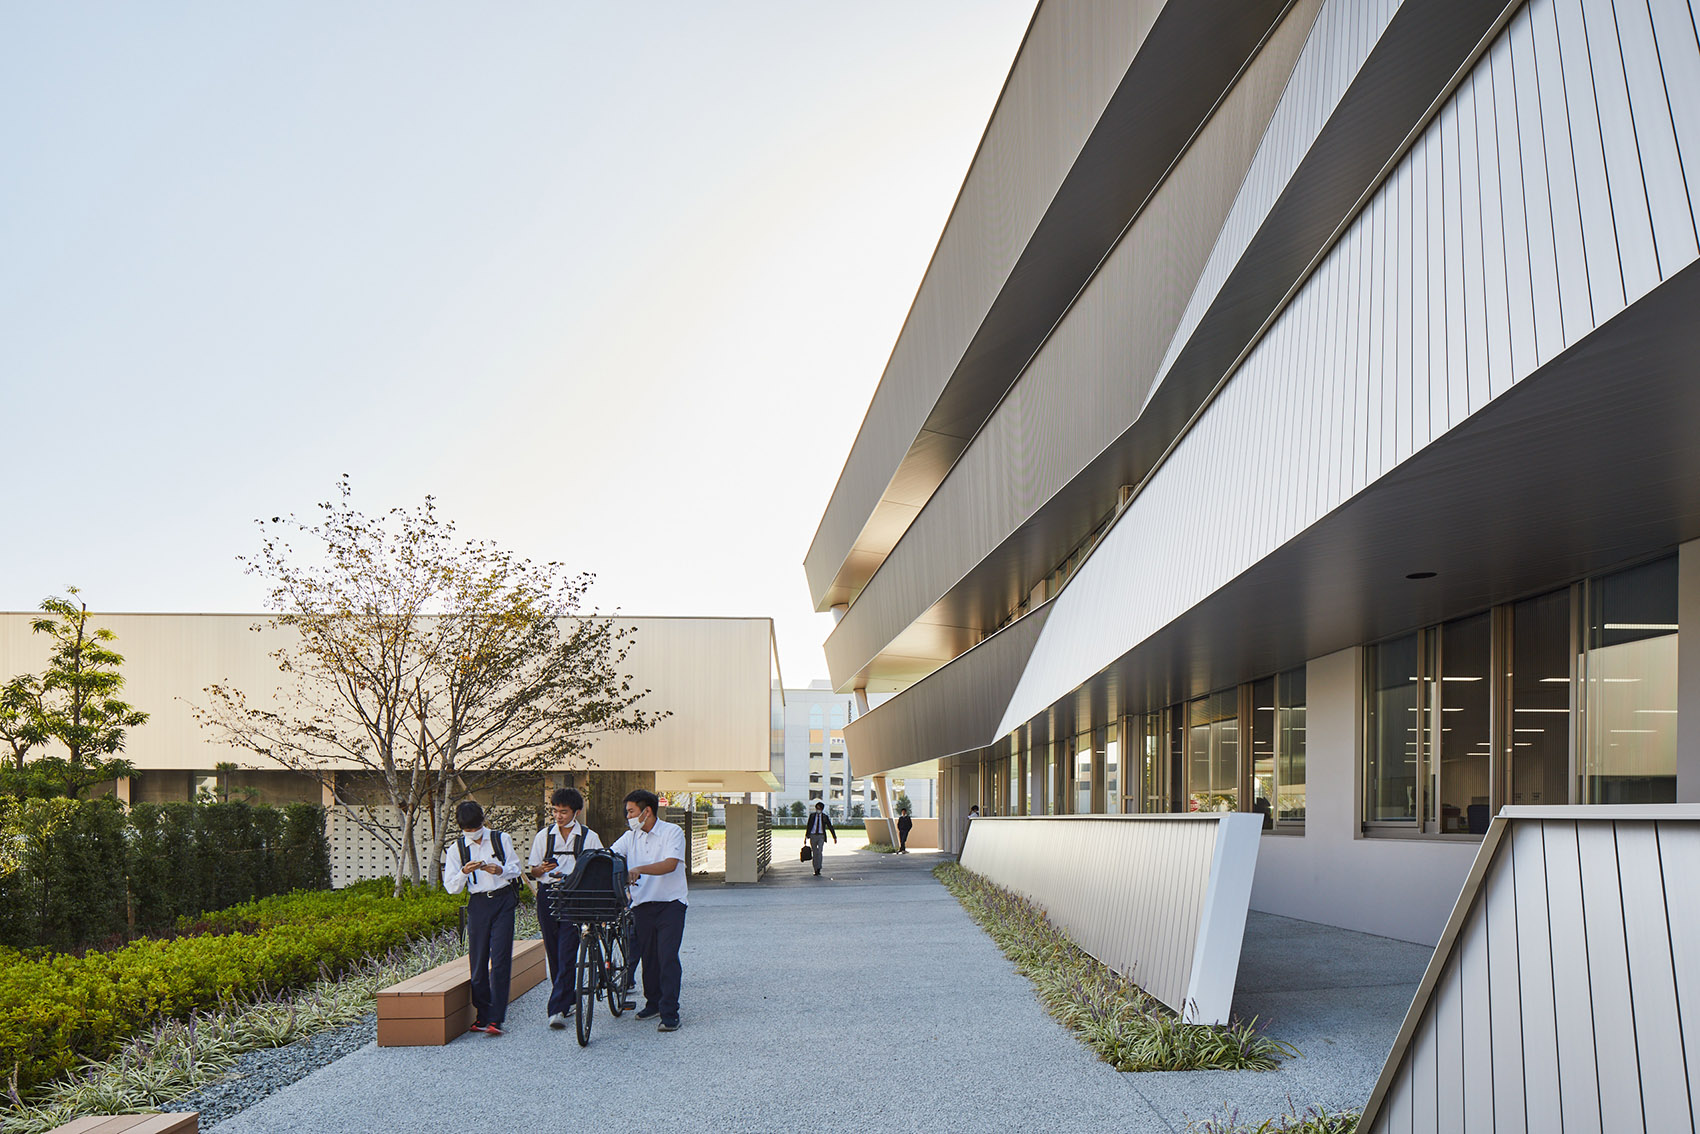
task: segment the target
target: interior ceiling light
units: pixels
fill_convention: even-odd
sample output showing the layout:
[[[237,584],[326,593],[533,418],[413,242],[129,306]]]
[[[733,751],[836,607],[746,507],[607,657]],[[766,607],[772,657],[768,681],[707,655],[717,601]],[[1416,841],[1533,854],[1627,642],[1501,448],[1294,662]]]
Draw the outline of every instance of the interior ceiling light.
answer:
[[[1405,577],[1409,580],[1421,580],[1433,578],[1437,576],[1437,572],[1431,571],[1417,571],[1419,572],[1408,573]]]
[[[1679,625],[1674,623],[1664,624],[1642,623],[1606,623],[1604,629],[1608,630],[1631,631],[1679,631]]]

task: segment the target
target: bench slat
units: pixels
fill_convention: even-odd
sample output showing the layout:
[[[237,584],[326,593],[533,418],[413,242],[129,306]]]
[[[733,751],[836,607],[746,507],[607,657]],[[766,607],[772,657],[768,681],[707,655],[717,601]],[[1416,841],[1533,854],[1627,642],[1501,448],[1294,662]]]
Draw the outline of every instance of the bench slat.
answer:
[[[198,1112],[178,1112],[111,1116],[86,1116],[55,1128],[48,1134],[198,1134]]]

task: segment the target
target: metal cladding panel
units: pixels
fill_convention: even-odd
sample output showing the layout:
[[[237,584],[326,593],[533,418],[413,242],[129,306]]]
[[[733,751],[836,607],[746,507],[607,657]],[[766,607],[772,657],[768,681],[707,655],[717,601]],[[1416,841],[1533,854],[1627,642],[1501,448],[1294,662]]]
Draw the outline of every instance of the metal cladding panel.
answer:
[[[1700,810],[1687,804],[1630,807],[1507,808],[1496,818],[1363,1114],[1359,1129],[1418,1134],[1441,1130],[1693,1132],[1691,1030],[1695,1002],[1681,996],[1700,946],[1700,927],[1688,889],[1700,865]]]
[[[1643,177],[1600,147],[1596,84],[1582,76],[1624,66],[1621,56],[1590,60],[1583,24],[1608,18],[1609,7],[1583,7],[1579,0],[1535,0],[1496,40],[1202,416],[1152,477],[1061,595],[1001,727],[1006,731],[1037,714],[1392,470],[1404,459],[1401,446],[1369,446],[1388,426],[1410,435],[1415,454],[1647,292],[1696,260],[1693,253],[1643,272],[1619,242],[1639,213],[1614,224],[1611,203],[1619,194],[1647,196]],[[1481,149],[1492,146],[1500,179],[1496,213],[1485,222],[1502,232],[1556,215],[1557,168],[1569,165],[1577,185],[1582,256],[1554,255],[1549,279],[1509,273],[1504,258],[1488,264],[1481,232]],[[1617,127],[1648,151],[1673,139],[1671,97],[1624,104]],[[1533,313],[1537,296],[1587,295],[1587,320],[1565,320],[1561,342],[1540,343],[1541,326],[1512,325]],[[1525,132],[1520,90],[1562,81],[1564,118],[1542,121],[1538,140]],[[1656,44],[1668,78],[1700,58],[1693,26]],[[1364,303],[1362,272],[1365,263],[1398,273],[1400,305]],[[1681,152],[1650,163],[1678,161],[1685,173],[1691,225],[1700,181],[1700,153]],[[1380,221],[1388,205],[1399,207],[1409,184],[1410,244]],[[1213,521],[1186,541],[1148,538],[1201,513]],[[1409,356],[1410,398],[1369,395],[1403,377]],[[1380,323],[1379,353],[1364,350],[1366,321]],[[1607,257],[1616,288],[1596,289],[1595,272]],[[1558,58],[1544,55],[1542,27],[1556,21],[1561,33],[1549,41]],[[1522,197],[1505,192],[1505,169],[1517,166]],[[1500,107],[1500,68],[1509,68],[1512,102]],[[1587,201],[1591,182],[1610,188],[1604,201]],[[1516,348],[1533,332],[1536,356]]]
[[[864,777],[986,747],[999,739],[997,724],[1051,609],[1048,604],[1032,612],[891,699],[850,722],[844,729],[845,752],[854,777]]]
[[[1229,1017],[1262,822],[1254,815],[1225,813],[1210,815],[1138,816],[1073,816],[976,819],[971,825],[961,858],[962,866],[1036,903],[1076,945],[1193,1023],[1225,1023]]]
[[[900,539],[827,640],[828,665],[835,687],[845,687],[882,650],[913,656],[897,639],[912,623],[944,621],[977,628],[996,623],[1025,586],[1045,572],[1116,503],[1113,485],[1052,539],[1024,541],[1013,562],[991,565],[983,600],[971,611],[929,609],[1008,541],[1049,500],[1133,422],[1178,317],[1309,33],[1320,0],[1298,0],[1131,224]]]
[[[892,481],[973,336],[996,299],[1164,5],[1160,0],[1070,0],[1039,4],[899,337],[805,561],[812,595],[821,603]],[[942,459],[946,468],[961,443]]]

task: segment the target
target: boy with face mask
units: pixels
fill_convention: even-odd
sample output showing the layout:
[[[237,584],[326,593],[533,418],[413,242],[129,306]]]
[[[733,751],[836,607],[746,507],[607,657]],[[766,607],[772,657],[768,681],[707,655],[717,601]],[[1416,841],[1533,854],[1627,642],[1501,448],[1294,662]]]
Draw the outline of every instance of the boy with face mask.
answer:
[[[634,931],[633,956],[641,959],[645,1005],[637,1014],[638,1020],[660,1017],[659,1032],[670,1032],[679,1029],[679,1001],[682,971],[679,959],[687,902],[687,844],[682,828],[657,818],[658,796],[641,788],[624,797],[629,830],[615,842],[612,851],[625,857],[630,881]]]
[[[500,1037],[509,997],[516,907],[521,865],[508,835],[485,827],[483,807],[469,799],[458,804],[457,821],[461,834],[446,847],[443,874],[444,887],[451,893],[470,892],[467,909],[471,994],[476,1019],[470,1030]]]
[[[580,822],[585,800],[580,792],[572,788],[559,788],[551,796],[554,822],[535,835],[528,861],[530,877],[538,881],[537,912],[545,954],[549,961],[551,992],[547,1008],[549,1026],[556,1029],[565,1028],[569,1016],[574,1010],[574,974],[579,941],[578,925],[558,923],[550,907],[549,887],[569,877],[577,866],[577,856],[582,850],[602,848],[600,837]]]

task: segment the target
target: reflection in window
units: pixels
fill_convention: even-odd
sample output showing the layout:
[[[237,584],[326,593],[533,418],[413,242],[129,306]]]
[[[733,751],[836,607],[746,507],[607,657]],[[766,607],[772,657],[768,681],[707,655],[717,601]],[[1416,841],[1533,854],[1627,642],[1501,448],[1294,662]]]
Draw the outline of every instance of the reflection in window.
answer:
[[[1486,834],[1490,813],[1490,776],[1492,745],[1490,721],[1492,620],[1488,612],[1442,625],[1438,635],[1439,686],[1430,685],[1437,695],[1439,713],[1427,722],[1430,728],[1439,727],[1435,741],[1440,758],[1430,774],[1431,791],[1439,804],[1438,829],[1443,833]]]
[[[1187,726],[1189,811],[1232,811],[1237,809],[1239,797],[1239,740],[1238,689],[1224,691],[1192,702],[1187,707]]]
[[[1571,597],[1567,589],[1514,604],[1511,615],[1510,734],[1511,770],[1510,805],[1568,804],[1571,667]]]
[[[1302,667],[1280,675],[1276,680],[1277,727],[1276,732],[1277,770],[1276,824],[1302,824],[1306,814],[1306,674]]]
[[[1109,814],[1121,813],[1122,807],[1120,741],[1119,730],[1114,724],[1105,729],[1097,730],[1098,743],[1104,754],[1105,794],[1105,812]]]
[[[1262,816],[1264,830],[1274,827],[1274,800],[1276,793],[1276,724],[1275,679],[1267,678],[1252,683],[1251,747],[1252,769],[1252,811]]]
[[[1419,710],[1419,635],[1413,634],[1369,648],[1368,664],[1366,801],[1365,816],[1370,823],[1415,823],[1417,816],[1417,775],[1419,748],[1425,735]]]
[[[1089,731],[1078,734],[1074,741],[1075,752],[1074,775],[1075,791],[1074,814],[1090,814],[1092,810],[1092,760],[1093,756],[1092,733]]]
[[[1583,710],[1586,757],[1583,775],[1584,798],[1587,803],[1645,803],[1676,801],[1677,705],[1677,561],[1674,556],[1589,583]]]

